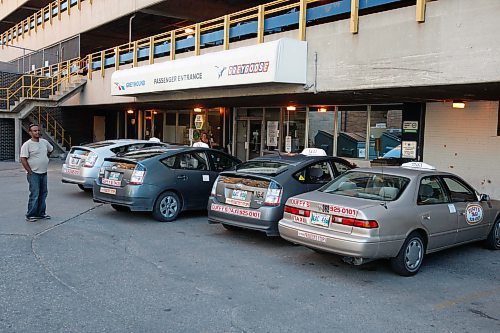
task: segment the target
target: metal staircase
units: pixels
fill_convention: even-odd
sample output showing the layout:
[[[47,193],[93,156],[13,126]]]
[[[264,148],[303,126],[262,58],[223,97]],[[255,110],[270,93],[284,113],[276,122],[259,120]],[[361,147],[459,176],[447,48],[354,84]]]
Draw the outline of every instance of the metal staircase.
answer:
[[[65,101],[81,91],[86,83],[86,79],[83,73],[80,58],[74,61],[65,63],[59,66],[58,73],[52,76],[37,76],[29,74],[20,77],[8,87],[0,87],[0,118],[9,119],[19,119],[22,129],[27,132],[29,123],[36,123],[40,125],[42,132],[49,141],[56,149],[59,155],[64,154],[71,146],[71,137],[58,120],[51,116],[48,110],[58,107]]]

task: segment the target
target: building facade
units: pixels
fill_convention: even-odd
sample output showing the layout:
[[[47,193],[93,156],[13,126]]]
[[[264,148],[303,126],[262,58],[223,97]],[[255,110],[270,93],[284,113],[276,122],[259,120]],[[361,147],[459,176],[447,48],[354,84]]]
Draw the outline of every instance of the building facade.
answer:
[[[67,145],[106,139],[157,137],[166,142],[190,144],[203,132],[210,133],[215,148],[224,149],[243,160],[278,151],[296,152],[311,146],[321,147],[332,154],[349,158],[362,165],[399,145],[406,160],[419,160],[458,174],[469,181],[481,192],[500,199],[500,175],[493,167],[500,157],[499,101],[500,95],[500,39],[495,32],[500,26],[496,16],[500,9],[500,2],[493,0],[426,0],[250,1],[243,7],[231,1],[153,1],[73,0],[46,2],[4,0],[1,5],[0,60],[17,69],[18,74],[31,73],[31,82],[24,84],[4,82],[0,85],[1,118],[2,142],[8,142],[7,156],[18,150],[24,119],[48,120],[48,130]],[[15,89],[24,93],[16,99]],[[25,7],[33,8],[27,16]],[[42,91],[50,94],[39,98]]]

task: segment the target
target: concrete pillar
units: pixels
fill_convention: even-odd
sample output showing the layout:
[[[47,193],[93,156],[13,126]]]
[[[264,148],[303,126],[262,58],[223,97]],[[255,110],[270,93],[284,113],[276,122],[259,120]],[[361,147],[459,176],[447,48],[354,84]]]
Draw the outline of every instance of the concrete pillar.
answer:
[[[20,162],[20,151],[22,144],[22,126],[21,121],[22,120],[15,116],[14,121],[14,136],[15,134],[14,142],[14,146],[15,154],[14,152],[15,160],[16,162]]]

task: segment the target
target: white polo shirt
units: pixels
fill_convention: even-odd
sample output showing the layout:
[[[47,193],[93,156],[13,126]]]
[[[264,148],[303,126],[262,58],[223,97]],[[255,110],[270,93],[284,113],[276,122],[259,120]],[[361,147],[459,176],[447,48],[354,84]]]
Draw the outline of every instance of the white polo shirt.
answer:
[[[48,166],[49,161],[48,154],[53,151],[53,146],[46,140],[40,137],[39,142],[36,142],[31,139],[27,141],[23,144],[21,148],[20,157],[24,157],[27,158],[28,163],[32,171],[38,174],[42,174],[47,172]]]

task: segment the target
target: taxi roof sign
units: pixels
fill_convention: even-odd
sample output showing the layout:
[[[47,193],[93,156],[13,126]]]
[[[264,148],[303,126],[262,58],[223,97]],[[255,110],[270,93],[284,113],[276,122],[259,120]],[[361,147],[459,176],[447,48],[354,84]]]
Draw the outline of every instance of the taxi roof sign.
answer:
[[[436,170],[436,168],[435,167],[425,163],[421,162],[409,162],[402,164],[401,167],[405,168],[423,170]]]
[[[318,148],[305,148],[301,153],[302,155],[311,156],[327,156],[326,152],[322,149]]]

